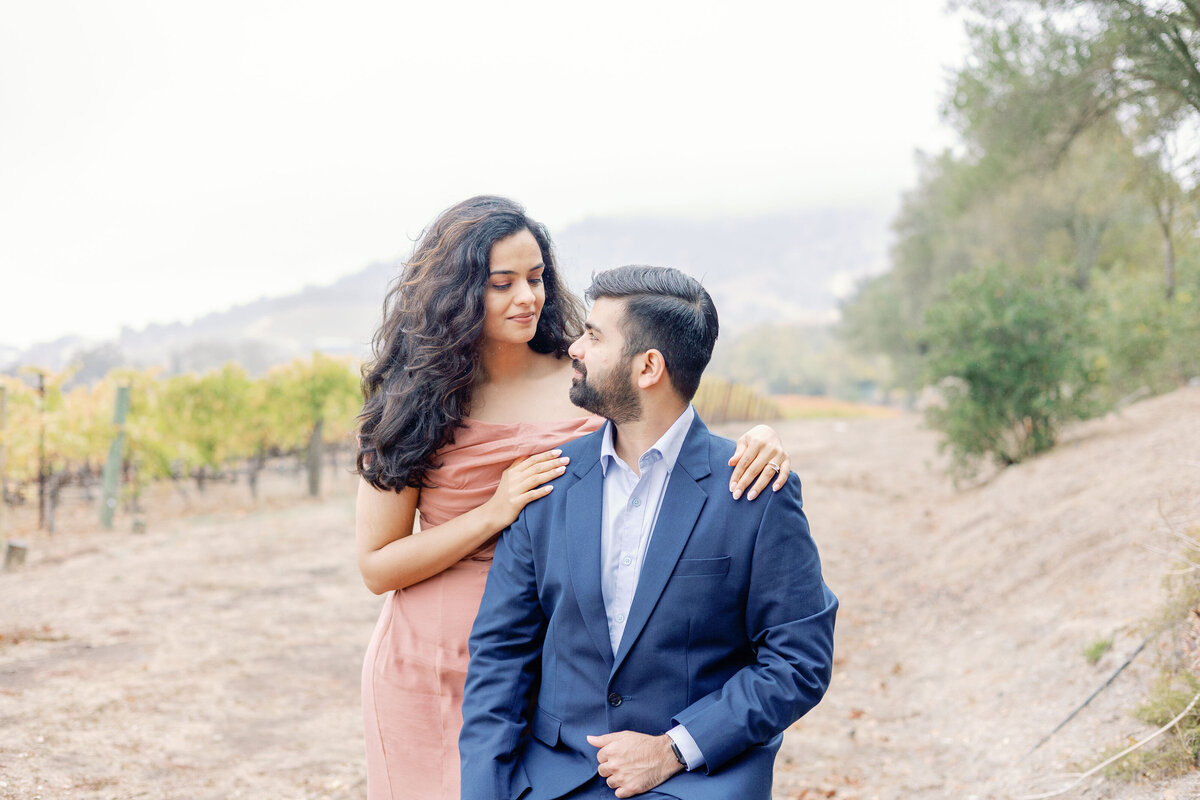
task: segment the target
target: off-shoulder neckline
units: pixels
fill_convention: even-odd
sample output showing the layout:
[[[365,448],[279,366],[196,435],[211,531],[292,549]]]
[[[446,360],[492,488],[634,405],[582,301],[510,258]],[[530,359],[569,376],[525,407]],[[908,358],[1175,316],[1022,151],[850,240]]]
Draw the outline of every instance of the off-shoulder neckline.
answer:
[[[589,421],[601,419],[595,415],[582,415],[584,416],[551,420],[534,420],[514,422],[497,422],[467,418],[463,420],[467,427],[482,425],[497,427],[515,427],[532,425],[537,426],[552,426],[572,424],[581,424]]]

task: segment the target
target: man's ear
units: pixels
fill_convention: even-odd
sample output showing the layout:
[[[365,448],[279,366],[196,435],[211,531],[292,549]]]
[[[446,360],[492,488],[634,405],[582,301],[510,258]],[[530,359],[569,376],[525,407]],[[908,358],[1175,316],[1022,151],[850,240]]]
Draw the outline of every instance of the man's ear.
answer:
[[[664,356],[656,349],[650,349],[640,354],[635,360],[635,368],[636,372],[634,377],[638,387],[644,390],[649,389],[668,379]]]

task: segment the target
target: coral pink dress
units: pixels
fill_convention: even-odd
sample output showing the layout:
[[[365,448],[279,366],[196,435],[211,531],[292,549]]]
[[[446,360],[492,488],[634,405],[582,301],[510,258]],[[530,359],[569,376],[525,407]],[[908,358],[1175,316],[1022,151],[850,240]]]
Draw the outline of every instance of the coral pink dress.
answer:
[[[387,596],[364,660],[362,684],[369,800],[459,800],[460,792],[458,737],[462,722],[461,707],[468,657],[468,636],[478,609],[495,545],[494,540],[440,574],[405,589],[393,591]],[[455,430],[455,443],[440,450],[435,460],[443,465],[427,478],[435,487],[422,489],[418,505],[422,529],[429,529],[483,504],[492,496],[505,469],[518,457],[537,454],[597,429],[604,420],[595,416],[547,422],[511,423],[470,422],[467,428]],[[438,535],[436,531],[412,535]]]

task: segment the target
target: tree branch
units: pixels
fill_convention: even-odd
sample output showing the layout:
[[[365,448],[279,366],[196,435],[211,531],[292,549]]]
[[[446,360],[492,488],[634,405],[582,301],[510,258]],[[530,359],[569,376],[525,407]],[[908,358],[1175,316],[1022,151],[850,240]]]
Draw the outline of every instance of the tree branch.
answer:
[[[1197,26],[1200,27],[1200,4],[1195,0],[1182,0],[1183,5],[1187,8]]]
[[[1189,85],[1193,87],[1191,92],[1186,93],[1188,103],[1200,112],[1200,70],[1197,66],[1195,56],[1191,51],[1189,44],[1183,37],[1179,27],[1172,22],[1167,26],[1169,31],[1168,37],[1174,44],[1181,67],[1189,73]]]

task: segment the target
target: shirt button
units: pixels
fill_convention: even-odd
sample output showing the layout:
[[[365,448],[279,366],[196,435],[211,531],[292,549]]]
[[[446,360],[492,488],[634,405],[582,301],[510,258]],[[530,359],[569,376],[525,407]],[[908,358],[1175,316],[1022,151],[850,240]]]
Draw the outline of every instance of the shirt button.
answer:
[[[625,556],[622,561],[622,562],[625,566],[629,566],[632,562],[632,558],[629,556]]]
[[[623,697],[618,693],[614,692],[609,695],[607,699],[610,706],[616,707],[621,705],[623,701]]]
[[[634,497],[631,502],[632,506],[636,508],[641,505],[641,501],[639,497]]]
[[[625,615],[623,614],[618,614],[616,617],[616,621],[619,623],[623,623],[625,620]]]

